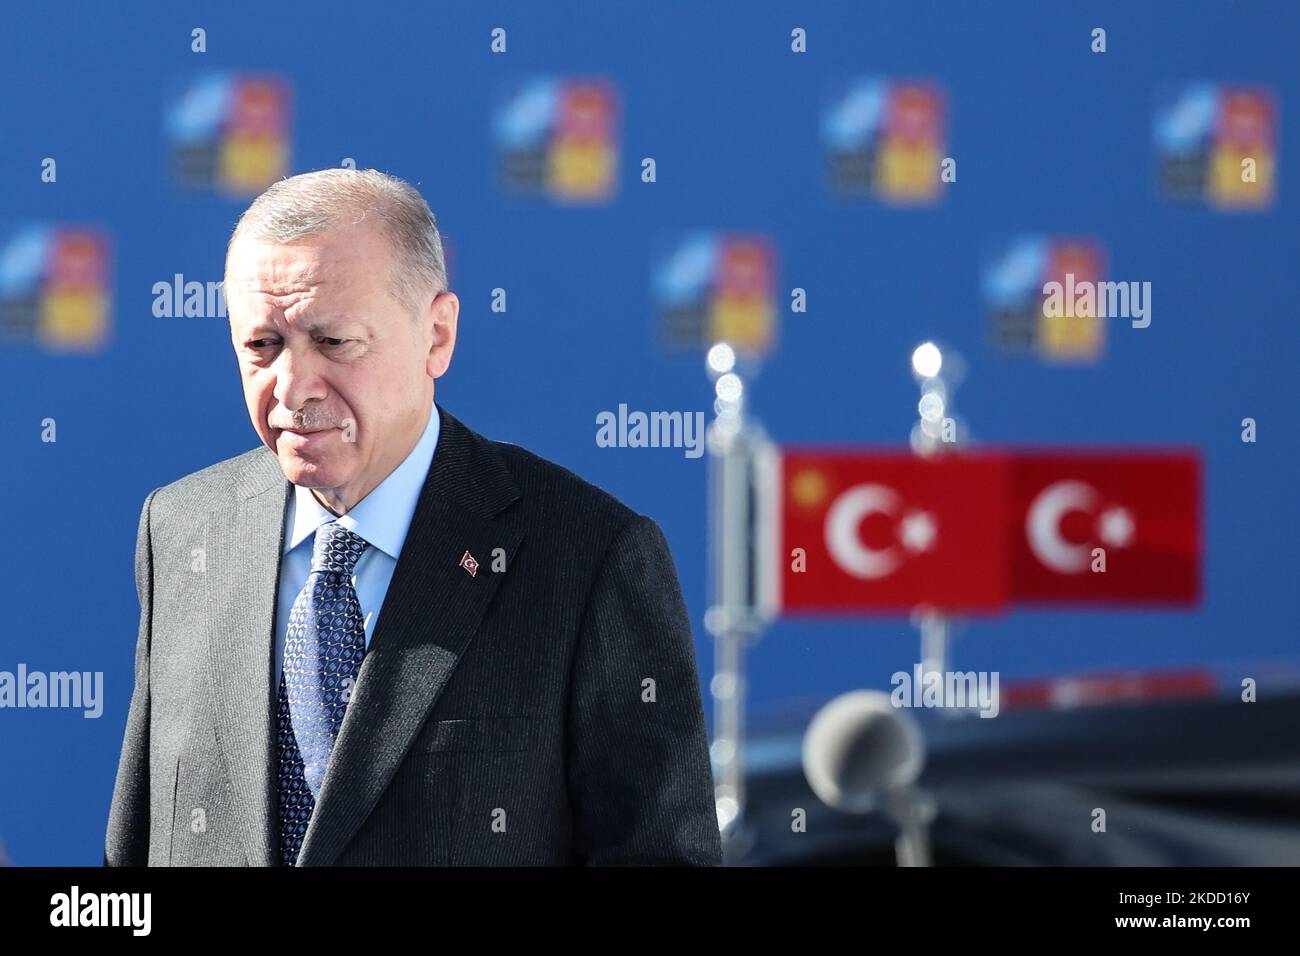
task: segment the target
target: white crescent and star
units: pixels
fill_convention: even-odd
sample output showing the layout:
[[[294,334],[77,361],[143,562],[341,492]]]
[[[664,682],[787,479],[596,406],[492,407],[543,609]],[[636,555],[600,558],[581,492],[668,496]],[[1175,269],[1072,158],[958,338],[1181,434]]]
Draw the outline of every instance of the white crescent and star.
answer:
[[[934,516],[918,508],[904,512],[904,500],[892,489],[882,484],[861,484],[847,489],[833,503],[826,515],[825,542],[835,562],[848,574],[863,579],[880,579],[896,571],[909,553],[917,554],[929,551],[938,534]],[[1101,493],[1085,482],[1064,479],[1047,486],[1035,498],[1026,514],[1025,531],[1033,553],[1045,566],[1060,573],[1075,574],[1088,570],[1091,558],[1091,545],[1067,542],[1060,531],[1064,515],[1076,511],[1095,516],[1096,539],[1109,546],[1122,549],[1132,543],[1136,528],[1131,512],[1117,504],[1102,508]],[[897,521],[897,543],[879,549],[867,546],[858,532],[864,519],[879,514]]]
[[[836,563],[847,573],[859,578],[876,579],[890,575],[905,558],[899,551],[919,553],[929,550],[938,532],[933,517],[924,511],[914,510],[907,512],[898,523],[899,547],[892,544],[884,548],[872,548],[863,543],[859,531],[862,522],[871,515],[880,514],[895,519],[902,508],[902,499],[890,488],[876,483],[853,486],[838,497],[827,512],[825,527],[826,545]]]
[[[1035,556],[1047,567],[1060,573],[1071,574],[1082,573],[1089,568],[1091,550],[1089,544],[1071,544],[1061,536],[1061,521],[1067,513],[1077,511],[1092,515],[1097,511],[1100,495],[1092,486],[1080,481],[1066,480],[1053,483],[1039,493],[1027,511],[1025,529],[1028,541]],[[1099,540],[1112,547],[1121,548],[1128,546],[1133,540],[1135,525],[1131,514],[1121,506],[1111,506],[1097,514],[1096,529]]]

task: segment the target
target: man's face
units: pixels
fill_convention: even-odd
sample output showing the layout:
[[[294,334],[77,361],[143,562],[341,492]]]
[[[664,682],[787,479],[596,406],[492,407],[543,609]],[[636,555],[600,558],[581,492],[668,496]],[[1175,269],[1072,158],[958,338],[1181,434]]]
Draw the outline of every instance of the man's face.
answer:
[[[432,298],[414,317],[387,293],[395,256],[385,236],[368,224],[344,226],[284,245],[240,237],[229,254],[225,288],[232,337],[250,418],[262,442],[276,453],[287,480],[311,488],[335,513],[345,513],[382,481],[416,444],[431,406],[434,380],[446,372],[454,347],[459,301],[449,292]]]

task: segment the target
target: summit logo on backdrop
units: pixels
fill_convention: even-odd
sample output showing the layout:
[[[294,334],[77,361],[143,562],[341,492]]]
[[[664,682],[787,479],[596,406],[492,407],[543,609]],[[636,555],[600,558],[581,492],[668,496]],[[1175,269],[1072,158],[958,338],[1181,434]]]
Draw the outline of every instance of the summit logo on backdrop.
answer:
[[[943,182],[956,182],[955,160],[947,156],[947,97],[942,87],[932,82],[908,82],[879,78],[861,78],[845,83],[830,96],[821,121],[821,135],[826,157],[826,173],[831,191],[842,196],[864,196],[894,206],[927,206],[940,201]]]
[[[110,242],[108,233],[101,228],[60,225],[32,225],[0,237],[0,344],[32,344],[52,353],[100,351],[108,341],[111,323]]]
[[[990,320],[992,339],[1001,350],[1012,353],[1034,352],[1042,359],[1055,362],[1097,362],[1105,351],[1105,325],[1096,307],[1098,288],[1105,294],[1106,252],[1100,242],[1086,238],[1058,236],[1022,236],[1002,244],[985,262],[981,282],[982,297]],[[1124,286],[1124,310],[1133,308],[1127,283],[1119,283]]]
[[[289,82],[276,74],[259,74],[218,71],[203,74],[186,81],[167,103],[164,125],[171,152],[172,176],[179,189],[189,192],[213,192],[233,198],[254,196],[288,173],[291,148],[291,98]]]
[[[1156,112],[1154,130],[1157,165],[1162,194],[1172,202],[1193,204],[1200,203],[1221,210],[1265,210],[1274,206],[1276,195],[1277,161],[1277,104],[1273,91],[1266,87],[1238,87],[1209,83],[1193,83],[1167,94]]]

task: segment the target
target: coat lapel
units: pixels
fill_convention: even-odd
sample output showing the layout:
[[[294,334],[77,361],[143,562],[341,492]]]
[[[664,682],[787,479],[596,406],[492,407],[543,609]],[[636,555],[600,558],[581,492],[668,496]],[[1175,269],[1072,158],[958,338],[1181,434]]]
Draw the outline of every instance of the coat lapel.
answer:
[[[492,520],[520,495],[499,455],[483,440],[438,406],[441,418],[438,444],[336,742],[319,797],[299,855],[298,866],[330,865],[353,837],[382,794],[474,636],[503,575],[490,570],[494,550],[503,548],[510,568],[524,533],[520,529]],[[473,576],[460,563],[467,550],[480,565]]]
[[[284,477],[276,457],[268,448],[244,468],[239,481],[233,521],[219,513],[208,519],[205,542],[207,595],[206,617],[217,739],[233,785],[237,829],[244,836],[246,852],[252,865],[268,866],[278,864],[278,823],[272,749],[275,696],[272,687],[276,591],[282,553],[281,543],[291,485]]]

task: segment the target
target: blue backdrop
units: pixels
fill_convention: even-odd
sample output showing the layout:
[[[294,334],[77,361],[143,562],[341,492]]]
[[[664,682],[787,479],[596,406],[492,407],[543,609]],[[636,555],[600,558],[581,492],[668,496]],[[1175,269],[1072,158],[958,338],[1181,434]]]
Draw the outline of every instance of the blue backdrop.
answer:
[[[751,385],[751,408],[778,441],[905,443],[918,397],[907,362],[916,343],[934,337],[960,350],[970,367],[957,404],[978,439],[992,442],[1189,444],[1205,454],[1206,544],[1204,604],[1192,612],[1018,613],[962,628],[954,652],[962,667],[1001,671],[1003,679],[1116,668],[1295,659],[1296,430],[1291,406],[1300,341],[1294,116],[1300,115],[1299,6],[1289,2],[1039,3],[780,4],[742,4],[227,4],[7,4],[0,39],[0,229],[33,222],[100,222],[113,234],[113,332],[102,350],[73,356],[19,344],[0,348],[7,537],[0,669],[103,671],[104,716],[88,721],[76,710],[0,710],[0,838],[14,864],[98,864],[131,685],[137,616],[132,557],[140,506],[150,489],[254,446],[224,318],[155,318],[154,282],[220,279],[226,238],[245,201],[174,190],[162,124],[167,82],[205,68],[279,70],[294,86],[292,173],[339,165],[346,156],[413,181],[427,197],[452,245],[452,282],[462,301],[459,349],[436,397],[480,433],[521,444],[601,485],[662,525],[672,546],[697,635],[703,688],[712,673],[712,646],[701,625],[706,603],[706,462],[671,449],[597,448],[595,415],[618,408],[709,411],[712,395],[701,356],[663,351],[650,296],[651,249],[661,237],[692,228],[767,232],[779,248],[780,346]],[[1137,333],[1116,322],[1101,362],[1067,367],[998,352],[979,299],[980,260],[990,240],[1037,232],[1097,236],[1107,245],[1110,277],[1153,283],[1153,325]],[[948,93],[948,151],[959,160],[959,177],[935,207],[901,209],[839,200],[825,189],[818,119],[827,82],[856,74],[934,78]],[[509,197],[499,189],[490,119],[498,85],[534,73],[609,77],[623,101],[617,195],[607,204],[581,208]],[[1269,210],[1228,215],[1160,199],[1151,116],[1161,86],[1199,80],[1269,85],[1280,106],[1276,204]],[[877,685],[916,659],[916,632],[896,620],[778,623],[751,653],[751,707]],[[788,315],[788,289],[808,289],[808,313]],[[490,53],[490,30],[508,29],[508,53]],[[1108,52],[1090,53],[1089,30],[1106,27]],[[206,28],[208,52],[191,53],[190,29]],[[790,52],[792,28],[807,29],[808,53]],[[1258,443],[1240,441],[1244,416],[1258,420]],[[656,158],[658,182],[640,182],[643,156]],[[58,182],[41,182],[42,158],[58,159]],[[508,289],[508,312],[490,310],[495,287]],[[44,418],[58,421],[58,442],[40,441]]]

